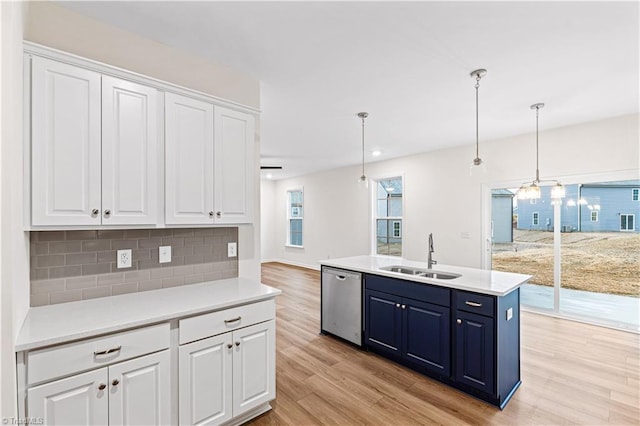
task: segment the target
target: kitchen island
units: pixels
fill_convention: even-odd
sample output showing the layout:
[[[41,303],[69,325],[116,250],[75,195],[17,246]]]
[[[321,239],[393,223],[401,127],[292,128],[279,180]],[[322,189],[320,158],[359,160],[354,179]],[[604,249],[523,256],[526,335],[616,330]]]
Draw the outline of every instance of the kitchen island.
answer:
[[[520,384],[520,303],[519,287],[532,277],[526,275],[446,265],[430,269],[426,263],[411,261],[397,257],[372,255],[327,260],[321,262],[323,271],[328,269],[362,274],[361,290],[362,312],[362,344],[364,348],[475,396],[503,409]]]

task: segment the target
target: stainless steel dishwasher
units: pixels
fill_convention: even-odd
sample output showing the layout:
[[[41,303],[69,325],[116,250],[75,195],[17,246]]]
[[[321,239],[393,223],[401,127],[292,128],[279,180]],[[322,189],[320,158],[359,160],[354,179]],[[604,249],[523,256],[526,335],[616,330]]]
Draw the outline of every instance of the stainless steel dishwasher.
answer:
[[[323,266],[321,281],[321,332],[335,335],[360,346],[362,345],[362,274]]]

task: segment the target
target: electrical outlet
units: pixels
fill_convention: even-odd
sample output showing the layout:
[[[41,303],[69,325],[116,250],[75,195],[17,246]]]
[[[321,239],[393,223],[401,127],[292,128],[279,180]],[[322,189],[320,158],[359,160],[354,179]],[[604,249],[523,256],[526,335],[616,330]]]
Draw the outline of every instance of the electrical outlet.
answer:
[[[132,265],[132,250],[130,249],[125,249],[123,250],[117,250],[117,268],[130,268]]]
[[[171,246],[160,246],[159,249],[159,263],[169,263],[171,262],[172,254]]]
[[[508,321],[512,319],[513,315],[513,310],[512,308],[508,308],[506,312],[506,320]]]
[[[235,242],[232,242],[228,243],[228,256],[229,258],[238,256],[237,255],[237,243]]]

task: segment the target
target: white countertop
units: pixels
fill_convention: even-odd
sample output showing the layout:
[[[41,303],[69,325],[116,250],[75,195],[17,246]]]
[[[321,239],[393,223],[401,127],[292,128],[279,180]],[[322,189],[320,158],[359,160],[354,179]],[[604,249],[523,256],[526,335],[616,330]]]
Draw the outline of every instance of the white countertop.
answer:
[[[504,296],[528,281],[532,277],[528,275],[439,264],[434,265],[433,271],[449,272],[462,275],[460,277],[446,280],[427,278],[403,273],[380,270],[380,268],[394,265],[427,269],[427,263],[408,260],[393,256],[369,255],[371,256],[360,256],[323,260],[319,264],[349,270],[429,284],[455,289],[465,290],[489,295]]]
[[[281,294],[280,290],[243,278],[234,278],[184,286],[121,295],[46,306],[30,308],[16,342],[16,352],[22,351],[118,331],[239,305],[269,299]]]

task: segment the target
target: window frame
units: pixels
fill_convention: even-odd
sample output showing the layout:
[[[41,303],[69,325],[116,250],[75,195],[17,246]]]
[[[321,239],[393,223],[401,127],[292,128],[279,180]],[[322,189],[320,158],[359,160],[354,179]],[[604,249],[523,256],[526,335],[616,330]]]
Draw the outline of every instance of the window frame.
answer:
[[[599,222],[599,211],[597,210],[591,210],[590,213],[590,222]]]
[[[297,188],[286,189],[286,236],[285,247],[296,248],[304,248],[304,187],[299,187]],[[300,229],[302,245],[291,244],[291,223],[295,220],[299,220],[301,224]],[[302,198],[300,207],[302,211],[302,215],[293,217],[291,214],[293,207],[291,201],[291,195],[296,192],[300,192]]]
[[[632,188],[632,201],[640,201],[640,188]]]
[[[532,226],[540,226],[540,220],[539,222],[540,215],[539,217],[539,212],[532,212],[531,223]]]
[[[632,213],[622,213],[620,216],[620,232],[635,232],[635,227],[636,221],[635,223],[636,218],[635,217],[636,215]],[[626,218],[626,223],[627,227],[624,229],[622,229],[622,217],[625,216]],[[633,226],[630,230],[628,226],[629,222],[629,217],[632,217]]]
[[[406,210],[405,176],[404,173],[390,173],[382,175],[369,178],[370,202],[370,253],[373,255],[378,255],[377,248],[377,223],[378,219],[385,219],[391,221],[397,220],[400,224],[400,236],[392,238],[398,238],[401,240],[400,249],[400,253],[397,255],[390,255],[388,256],[402,257],[404,248],[404,226],[402,222],[404,222],[404,214]],[[392,179],[401,179],[402,196],[402,200],[401,204],[402,208],[402,216],[393,216],[377,217],[377,205],[378,201],[377,192],[377,186],[379,181],[384,180],[389,180]]]

